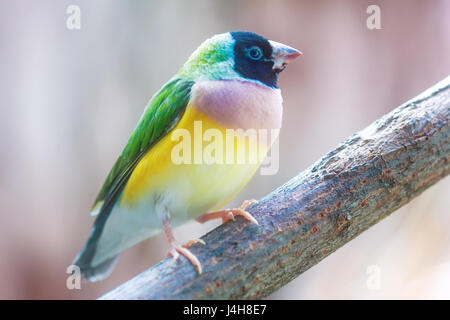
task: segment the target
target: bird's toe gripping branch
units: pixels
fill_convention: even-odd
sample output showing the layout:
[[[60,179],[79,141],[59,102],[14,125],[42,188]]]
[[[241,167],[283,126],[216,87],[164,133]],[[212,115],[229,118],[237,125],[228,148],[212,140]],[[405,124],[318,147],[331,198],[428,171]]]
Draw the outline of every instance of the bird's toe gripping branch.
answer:
[[[169,255],[173,256],[173,262],[175,262],[178,258],[180,254],[187,258],[191,263],[195,267],[196,267],[199,274],[203,273],[202,272],[202,267],[200,262],[195,255],[190,252],[186,247],[175,242],[171,242],[173,243],[170,243],[170,248],[168,254]],[[196,242],[195,240],[200,240],[196,239],[193,241]]]
[[[197,268],[198,273],[201,274],[202,272],[202,267],[199,261],[195,255],[191,253],[188,247],[195,243],[200,243],[205,244],[204,240],[198,239],[194,239],[189,241],[184,245],[180,245],[176,240],[174,236],[171,228],[170,221],[167,217],[163,221],[163,229],[166,236],[168,240],[170,248],[167,254],[173,257],[173,263],[178,259],[180,254],[186,257],[190,261],[192,265]]]
[[[206,244],[202,239],[193,239],[189,241],[184,245],[180,245],[175,239],[171,229],[169,220],[165,219],[163,222],[163,228],[170,245],[168,255],[173,256],[173,263],[178,259],[180,254],[187,258],[197,269],[198,273],[202,274],[202,267],[200,262],[195,255],[190,252],[189,247],[196,243]],[[245,209],[250,205],[257,202],[256,200],[245,200],[239,208],[227,209],[215,212],[204,214],[195,219],[199,222],[203,223],[210,220],[221,218],[223,223],[224,223],[230,220],[235,220],[235,216],[239,215],[243,217],[247,220],[258,225],[257,220],[249,213]]]
[[[225,223],[230,220],[235,220],[235,216],[239,215],[243,217],[247,220],[258,225],[257,220],[249,213],[245,209],[250,205],[258,201],[254,200],[245,200],[239,208],[227,209],[215,212],[207,213],[200,216],[196,219],[198,222],[203,223],[214,219],[218,219],[218,218],[222,219],[222,223]]]

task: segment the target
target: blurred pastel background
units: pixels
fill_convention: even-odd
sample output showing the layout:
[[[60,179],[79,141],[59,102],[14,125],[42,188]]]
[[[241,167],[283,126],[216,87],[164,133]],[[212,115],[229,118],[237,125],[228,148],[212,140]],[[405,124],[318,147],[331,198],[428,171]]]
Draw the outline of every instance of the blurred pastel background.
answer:
[[[210,1],[108,1],[104,0],[42,1],[26,1],[0,0],[0,11],[0,299],[66,299],[95,298],[149,267],[166,256],[167,244],[162,234],[124,252],[112,276],[103,282],[82,285],[82,290],[67,290],[66,285],[66,269],[89,235],[93,219],[88,213],[105,177],[127,140],[149,98],[173,75],[197,46],[211,35],[232,30],[249,30],[300,49],[305,55],[287,67],[280,78],[285,110],[280,140],[280,170],[276,176],[256,176],[229,206],[234,206],[249,198],[260,198],[307,167],[348,136],[450,74],[450,1]],[[446,178],[416,199],[346,245],[270,297],[276,299],[450,298],[450,179]],[[202,225],[193,222],[174,230],[181,241],[200,236],[218,224],[214,222]],[[81,30],[66,29],[66,9],[73,3],[81,8]],[[371,3],[381,7],[381,31],[366,28],[367,8]],[[379,274],[379,287],[370,286],[373,269]]]

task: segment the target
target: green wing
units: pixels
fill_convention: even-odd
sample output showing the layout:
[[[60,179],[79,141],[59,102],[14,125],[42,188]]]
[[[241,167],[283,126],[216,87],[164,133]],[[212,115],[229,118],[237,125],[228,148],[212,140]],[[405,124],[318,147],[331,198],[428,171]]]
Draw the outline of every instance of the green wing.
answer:
[[[176,125],[181,117],[190,98],[191,89],[194,83],[193,81],[186,80],[179,78],[174,78],[165,85],[150,101],[133,133],[130,137],[126,146],[111,170],[93,206],[93,210],[99,210],[99,215],[97,220],[105,220],[129,178],[132,172],[141,158],[149,151],[154,144]]]
[[[151,99],[140,120],[136,128],[132,134],[125,148],[110,172],[95,202],[93,211],[98,211],[98,215],[93,226],[93,231],[84,248],[76,258],[74,263],[80,267],[83,274],[88,277],[93,276],[97,273],[105,272],[117,258],[115,257],[110,258],[96,266],[92,266],[92,260],[95,254],[98,242],[108,218],[115,203],[120,195],[130,176],[139,161],[150,149],[157,142],[175,126],[183,114],[190,97],[192,87],[194,82],[179,78],[175,78],[170,81]]]

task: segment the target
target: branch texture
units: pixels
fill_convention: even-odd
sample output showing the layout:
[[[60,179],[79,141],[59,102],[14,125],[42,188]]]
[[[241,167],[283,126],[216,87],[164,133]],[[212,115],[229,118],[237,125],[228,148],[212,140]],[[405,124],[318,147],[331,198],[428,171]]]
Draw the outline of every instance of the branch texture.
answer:
[[[379,119],[360,132],[353,135],[306,170],[256,203],[248,207],[248,211],[259,221],[259,226],[253,225],[240,217],[213,230],[202,238],[206,243],[206,247],[200,244],[190,247],[202,264],[204,272],[199,276],[191,264],[183,258],[172,264],[169,257],[105,295],[101,299],[206,299],[261,298],[270,294],[289,282],[346,243],[415,197],[449,173],[450,143],[450,76],[438,84]]]

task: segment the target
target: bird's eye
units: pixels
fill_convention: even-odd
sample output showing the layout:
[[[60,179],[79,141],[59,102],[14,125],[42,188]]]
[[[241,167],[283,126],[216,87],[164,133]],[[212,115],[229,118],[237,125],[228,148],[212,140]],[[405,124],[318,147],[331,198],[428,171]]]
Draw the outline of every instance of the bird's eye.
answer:
[[[262,58],[263,54],[262,50],[259,47],[255,46],[254,46],[249,49],[248,48],[247,54],[250,59],[255,60],[260,60]]]

